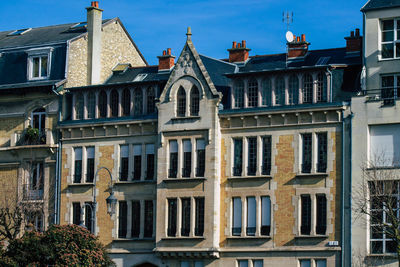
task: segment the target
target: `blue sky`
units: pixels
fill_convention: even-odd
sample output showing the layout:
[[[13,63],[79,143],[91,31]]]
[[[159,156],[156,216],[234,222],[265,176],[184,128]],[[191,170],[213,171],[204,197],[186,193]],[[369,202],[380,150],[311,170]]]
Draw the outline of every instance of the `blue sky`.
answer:
[[[178,56],[185,42],[187,26],[191,26],[193,35],[192,39],[198,52],[205,55],[217,58],[226,58],[229,53],[225,50],[231,47],[233,41],[247,40],[247,47],[252,49],[249,55],[280,53],[285,51],[285,38],[286,26],[282,21],[282,11],[294,11],[294,21],[290,29],[295,35],[306,34],[306,38],[311,44],[311,49],[331,48],[345,46],[344,37],[349,35],[350,31],[356,28],[362,28],[362,14],[359,10],[368,0],[212,0],[191,1],[177,0],[173,1],[161,0],[136,1],[132,0],[99,0],[99,7],[104,9],[103,18],[119,17],[150,65],[158,63],[156,56],[160,55],[166,48],[171,47],[174,55]],[[84,21],[86,20],[86,7],[90,5],[90,0],[13,0],[15,1],[0,1],[0,31]]]

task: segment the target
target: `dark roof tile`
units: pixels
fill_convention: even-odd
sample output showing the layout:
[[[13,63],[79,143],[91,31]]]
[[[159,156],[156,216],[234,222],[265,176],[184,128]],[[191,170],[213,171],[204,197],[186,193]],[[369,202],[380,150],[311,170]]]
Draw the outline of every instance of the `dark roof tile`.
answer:
[[[396,7],[400,7],[400,0],[369,0],[361,10],[362,12],[378,9],[389,8]]]

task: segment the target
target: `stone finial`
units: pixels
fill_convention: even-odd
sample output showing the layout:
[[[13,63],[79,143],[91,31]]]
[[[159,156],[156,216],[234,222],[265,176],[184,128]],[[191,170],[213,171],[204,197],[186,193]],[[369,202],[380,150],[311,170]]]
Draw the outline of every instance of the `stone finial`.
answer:
[[[191,31],[191,27],[188,27],[187,30],[186,36],[187,34],[187,40],[191,40],[191,35],[192,35]]]

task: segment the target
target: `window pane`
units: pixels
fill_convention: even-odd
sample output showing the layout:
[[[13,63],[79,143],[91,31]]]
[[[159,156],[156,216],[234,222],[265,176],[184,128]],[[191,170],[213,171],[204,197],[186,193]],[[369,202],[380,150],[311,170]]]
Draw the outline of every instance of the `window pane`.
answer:
[[[194,87],[191,90],[190,102],[191,112],[191,116],[197,116],[199,112],[199,98],[200,100],[199,92],[196,86],[192,86]]]
[[[79,225],[81,220],[81,207],[79,202],[75,203],[72,203],[73,207],[72,206],[73,212],[73,218],[72,223],[76,225]]]
[[[99,108],[99,117],[101,118],[105,118],[107,115],[107,95],[105,91],[101,91],[99,94],[99,104],[98,102]]]
[[[382,30],[386,31],[387,30],[393,30],[394,28],[394,21],[392,20],[385,20],[383,21],[382,22]]]
[[[180,265],[180,267],[190,267],[190,262],[186,261],[182,261]]]
[[[237,81],[235,84],[234,93],[234,97],[235,105],[233,105],[237,108],[240,108],[244,106],[244,85],[243,81]]]
[[[202,261],[195,261],[194,266],[195,267],[204,267],[204,265]]]
[[[382,44],[382,58],[393,58],[394,54],[394,44],[392,43],[388,44]]]
[[[299,85],[298,77],[295,75],[291,75],[289,79],[289,95],[288,104],[296,104],[298,103]]]
[[[111,116],[114,117],[118,117],[118,113],[119,99],[119,95],[117,90],[112,90],[111,93]]]
[[[383,242],[381,241],[371,241],[371,252],[374,254],[382,254],[383,252]]]
[[[264,80],[262,86],[262,105],[265,106],[270,106],[271,104],[271,91],[272,93],[271,86],[271,80],[268,78]]]
[[[169,143],[169,148],[170,152],[169,159],[169,172],[168,177],[171,178],[175,178],[177,177],[178,159],[178,144],[176,140],[171,140]]]
[[[150,114],[155,112],[155,94],[154,89],[153,87],[149,87],[147,91],[147,113]]]
[[[196,208],[195,219],[195,236],[203,236],[204,230],[204,198],[196,198],[195,201]]]
[[[248,96],[248,107],[254,107],[258,106],[258,85],[257,80],[253,79],[250,79],[248,83],[247,98]]]
[[[43,56],[42,58],[41,56],[41,77],[47,77],[47,68],[48,62],[47,58],[48,60],[47,56]]]
[[[243,143],[242,139],[234,139],[234,158],[233,175],[236,176],[241,176],[242,174],[242,151],[243,151],[242,147],[242,143]]]
[[[190,198],[182,198],[181,200],[182,206],[181,223],[182,221],[181,235],[184,236],[189,236],[190,230],[190,219],[191,207],[191,203]]]
[[[316,267],[326,267],[327,265],[326,259],[318,259],[314,262],[316,262]]]
[[[383,31],[382,34],[382,42],[386,42],[393,41],[394,39],[394,31],[392,30],[390,31]]]
[[[178,91],[177,98],[177,116],[180,117],[184,117],[186,114],[186,93],[184,89],[185,88],[180,87]]]
[[[251,137],[253,138],[248,138],[248,166],[247,175],[252,176],[252,175],[256,175],[257,167],[257,138],[255,137]]]
[[[153,201],[151,200],[146,200],[145,203],[145,212],[144,237],[152,237],[153,235]]]
[[[253,260],[253,267],[263,267],[263,260]]]
[[[305,74],[303,77],[303,88],[302,92],[303,96],[303,103],[312,103],[313,101],[313,79],[311,75],[309,74]]]
[[[95,172],[94,167],[94,163],[95,151],[94,147],[87,147],[86,150],[87,163],[86,170],[86,182],[93,182]]]
[[[284,105],[285,103],[285,81],[284,77],[280,76],[281,77],[276,78],[275,83],[275,105]]]
[[[317,156],[318,156],[317,168],[317,172],[326,172],[327,164],[327,133],[319,133],[317,134],[318,144],[318,152]]]
[[[79,120],[83,119],[84,106],[84,102],[83,95],[82,93],[77,93],[75,96],[75,110],[76,114],[75,116],[77,120]]]
[[[319,72],[317,76],[317,102],[326,102],[327,100],[327,81],[326,76],[323,72]]]
[[[311,229],[311,199],[309,195],[302,195],[301,198],[301,223],[300,230],[302,235],[310,235]]]
[[[248,267],[248,260],[239,260],[238,262],[238,266],[241,267]]]
[[[312,134],[303,134],[302,137],[302,150],[303,148],[302,155],[302,173],[309,173],[311,172],[312,158]]]
[[[133,238],[138,237],[139,237],[140,231],[140,219],[141,215],[140,206],[140,202],[138,201],[132,201],[132,217],[131,234]]]
[[[39,61],[40,61],[38,57],[36,57],[32,59],[32,77],[39,77]]]
[[[262,167],[262,175],[270,175],[271,169],[271,154],[272,150],[271,143],[271,136],[265,136],[267,137],[263,137],[263,144],[262,150],[263,148]]]
[[[265,196],[261,197],[261,235],[270,235],[271,219],[271,204],[270,197],[268,196]]]
[[[378,125],[370,126],[370,152],[369,158],[374,166],[378,167],[391,166],[398,166],[400,162],[400,124],[392,124],[390,125]]]
[[[255,197],[247,197],[247,225],[246,234],[250,236],[254,236],[255,235],[256,227],[256,201]]]
[[[140,88],[136,88],[134,92],[134,115],[141,115],[143,112],[143,96],[142,89]]]
[[[127,116],[131,115],[130,114],[130,109],[131,95],[130,90],[126,88],[126,89],[123,90],[122,95],[122,115]]]
[[[177,199],[168,199],[168,224],[167,235],[170,236],[175,236],[176,234],[176,230],[177,212]]]
[[[233,198],[233,222],[232,235],[241,235],[242,219],[242,203],[240,198]]]
[[[119,201],[119,207],[118,220],[119,224],[118,231],[118,237],[121,238],[126,238],[127,230],[127,203],[124,201]]]
[[[396,58],[400,57],[400,43],[396,43]],[[399,33],[400,35],[400,30]],[[399,87],[399,82],[398,85]]]
[[[197,139],[196,142],[196,150],[197,156],[196,154],[197,159],[196,172],[196,177],[202,177],[204,176],[205,168],[205,143],[204,139]]]
[[[93,207],[91,202],[86,202],[85,205],[85,225],[87,229],[91,232],[93,232],[92,225],[92,220],[94,219],[92,215],[92,209]]]
[[[317,195],[316,199],[317,203],[317,214],[316,230],[316,234],[325,235],[326,231],[327,215],[327,203],[326,196],[324,195]]]
[[[300,260],[300,267],[311,267],[311,260],[307,259],[308,260]]]
[[[88,113],[87,116],[90,120],[91,119],[95,117],[95,113],[96,103],[95,94],[91,92],[89,92],[87,96],[87,109]]]

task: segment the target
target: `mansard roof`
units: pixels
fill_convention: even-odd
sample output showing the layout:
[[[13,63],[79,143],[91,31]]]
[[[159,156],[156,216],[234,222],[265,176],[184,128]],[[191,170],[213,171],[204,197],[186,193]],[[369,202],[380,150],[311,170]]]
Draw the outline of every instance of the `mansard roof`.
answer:
[[[379,9],[391,8],[396,7],[400,7],[400,0],[370,0],[362,7],[361,11],[365,12],[367,11]]]

